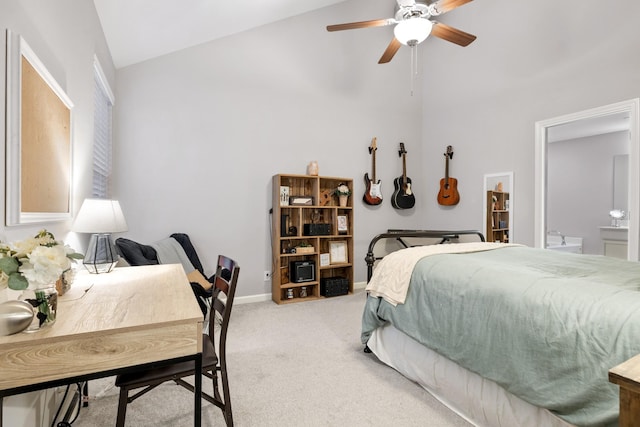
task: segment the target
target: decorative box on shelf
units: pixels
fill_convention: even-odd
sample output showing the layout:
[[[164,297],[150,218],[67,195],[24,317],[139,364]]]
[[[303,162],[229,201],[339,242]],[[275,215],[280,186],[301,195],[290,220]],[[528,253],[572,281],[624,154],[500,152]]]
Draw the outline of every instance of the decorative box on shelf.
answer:
[[[296,249],[295,253],[298,254],[306,254],[313,253],[315,252],[315,248],[312,246],[298,246],[294,249]]]

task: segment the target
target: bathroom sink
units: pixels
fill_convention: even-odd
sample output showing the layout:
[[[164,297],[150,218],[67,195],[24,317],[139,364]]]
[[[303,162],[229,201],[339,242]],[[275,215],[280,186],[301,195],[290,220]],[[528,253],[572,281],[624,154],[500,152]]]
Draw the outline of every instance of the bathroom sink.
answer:
[[[582,246],[581,244],[571,243],[567,243],[566,245],[556,244],[547,244],[546,249],[554,250],[563,252],[578,253],[582,254]]]

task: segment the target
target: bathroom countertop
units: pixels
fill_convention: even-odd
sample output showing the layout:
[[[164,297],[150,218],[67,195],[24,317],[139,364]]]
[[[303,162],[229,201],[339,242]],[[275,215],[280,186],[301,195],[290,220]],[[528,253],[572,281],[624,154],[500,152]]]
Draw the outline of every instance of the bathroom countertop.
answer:
[[[600,234],[602,239],[607,240],[624,240],[624,241],[628,240],[628,227],[600,226]]]

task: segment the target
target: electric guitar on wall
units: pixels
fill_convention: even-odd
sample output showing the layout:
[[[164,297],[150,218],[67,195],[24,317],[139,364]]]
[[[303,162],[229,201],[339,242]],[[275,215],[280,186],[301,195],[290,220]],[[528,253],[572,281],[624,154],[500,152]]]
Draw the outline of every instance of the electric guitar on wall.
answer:
[[[452,146],[448,145],[446,153],[444,153],[445,159],[445,177],[440,180],[440,189],[437,198],[439,204],[442,205],[449,206],[458,204],[460,200],[460,196],[457,189],[457,179],[449,176],[449,161],[453,156]]]
[[[401,141],[400,145],[399,156],[402,157],[403,169],[403,174],[394,180],[394,184],[395,190],[392,196],[391,202],[393,207],[397,209],[409,209],[414,207],[415,203],[415,197],[412,192],[411,185],[411,179],[406,174],[406,151],[403,143]]]
[[[370,205],[379,205],[382,201],[382,197],[380,180],[376,180],[376,150],[377,152],[376,138],[374,137],[368,150],[372,157],[372,177],[373,178],[369,179],[368,173],[365,173],[364,178],[366,186],[366,190],[363,197],[364,202]]]

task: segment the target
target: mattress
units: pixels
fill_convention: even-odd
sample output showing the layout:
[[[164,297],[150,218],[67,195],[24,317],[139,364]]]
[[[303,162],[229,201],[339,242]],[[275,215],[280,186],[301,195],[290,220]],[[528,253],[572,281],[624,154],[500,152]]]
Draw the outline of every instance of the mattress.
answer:
[[[367,345],[379,359],[409,379],[417,383],[450,409],[475,426],[484,427],[574,427],[545,409],[534,406],[506,391],[494,382],[484,378],[462,367],[419,343],[389,324],[373,331]]]

